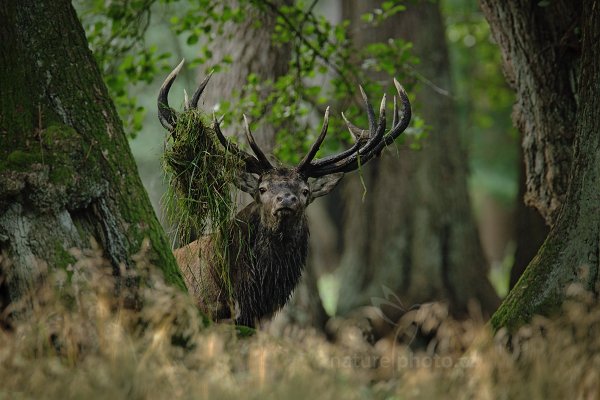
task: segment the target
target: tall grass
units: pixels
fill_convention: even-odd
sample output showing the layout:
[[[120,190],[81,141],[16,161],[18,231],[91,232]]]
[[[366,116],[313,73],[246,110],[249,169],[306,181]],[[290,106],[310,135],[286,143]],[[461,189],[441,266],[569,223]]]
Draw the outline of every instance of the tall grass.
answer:
[[[189,243],[200,235],[217,231],[223,229],[235,214],[235,205],[230,193],[230,188],[241,168],[239,159],[227,152],[219,142],[212,126],[200,110],[189,110],[178,115],[176,127],[166,142],[163,157],[163,165],[168,181],[168,191],[165,197],[165,210],[170,223],[177,227],[177,237],[181,243]]]
[[[229,256],[228,251],[228,243],[231,235],[229,231],[236,212],[235,200],[230,191],[237,176],[242,167],[240,160],[227,151],[218,140],[212,125],[208,123],[206,116],[199,110],[192,109],[178,115],[176,127],[167,139],[163,156],[163,167],[168,181],[167,190],[163,202],[168,222],[175,230],[176,247],[185,245],[207,234],[213,234],[211,259],[218,264],[220,276],[228,289],[231,297],[232,291],[227,260]]]
[[[569,288],[571,296],[560,316],[554,319],[536,318],[512,336],[502,332],[494,337],[486,325],[476,319],[457,321],[448,318],[443,304],[425,306],[411,317],[432,339],[427,347],[412,351],[405,329],[414,329],[414,324],[398,324],[390,335],[373,344],[367,341],[359,323],[349,321],[336,331],[336,342],[329,342],[317,332],[295,329],[277,338],[262,330],[250,338],[239,337],[232,325],[204,326],[195,306],[187,295],[166,285],[157,270],[150,265],[144,248],[135,258],[136,271],[115,279],[110,263],[103,258],[101,249],[96,246],[89,250],[71,250],[77,261],[66,271],[54,273],[29,297],[11,307],[14,316],[9,328],[0,330],[0,399],[108,398],[113,399],[237,399],[242,398],[271,399],[498,399],[590,399],[599,397],[600,349],[600,314],[595,297],[577,286]],[[137,287],[122,285],[120,279],[133,279],[140,283]],[[9,268],[10,261],[3,257],[2,268]]]

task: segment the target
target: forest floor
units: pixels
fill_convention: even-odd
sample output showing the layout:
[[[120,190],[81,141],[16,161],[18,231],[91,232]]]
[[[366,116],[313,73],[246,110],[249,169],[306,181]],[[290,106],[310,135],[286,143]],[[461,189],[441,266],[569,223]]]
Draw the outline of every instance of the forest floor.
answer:
[[[429,335],[428,345],[416,350],[404,328],[396,327],[389,336],[372,343],[358,326],[348,323],[338,330],[335,341],[329,341],[321,334],[309,330],[289,329],[277,336],[261,330],[246,338],[232,325],[216,324],[206,327],[189,297],[165,284],[150,266],[143,252],[136,257],[138,276],[126,277],[117,297],[112,269],[97,249],[72,253],[77,261],[66,271],[52,274],[50,279],[21,303],[12,305],[6,312],[19,317],[10,325],[0,330],[0,399],[74,398],[147,399],[239,399],[433,399],[437,398],[468,399],[587,399],[600,397],[600,312],[592,295],[575,286],[569,289],[571,297],[560,316],[552,320],[539,317],[513,335],[502,332],[492,336],[489,326],[476,319],[457,321],[444,317],[443,307],[424,308],[419,317],[421,329]],[[0,257],[0,267],[7,268],[9,261]],[[142,287],[134,291],[128,287]]]

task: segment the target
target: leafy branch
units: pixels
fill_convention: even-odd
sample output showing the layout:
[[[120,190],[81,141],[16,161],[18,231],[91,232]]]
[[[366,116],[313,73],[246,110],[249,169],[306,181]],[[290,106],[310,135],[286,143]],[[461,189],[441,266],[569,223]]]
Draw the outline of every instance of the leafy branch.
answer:
[[[83,15],[84,24],[108,85],[120,111],[131,132],[140,130],[143,111],[132,97],[129,88],[140,82],[150,82],[169,66],[170,52],[161,50],[155,45],[146,45],[146,34],[153,17],[153,12],[159,4],[168,11],[170,28],[190,46],[200,47],[190,65],[203,65],[209,60],[217,73],[235,60],[227,57],[215,63],[209,45],[220,40],[229,40],[223,36],[225,24],[243,23],[249,9],[274,16],[276,22],[272,40],[276,45],[290,43],[292,50],[288,73],[273,80],[262,80],[252,74],[238,95],[236,103],[222,103],[220,112],[227,114],[226,119],[240,119],[242,111],[253,116],[255,121],[263,120],[280,129],[278,140],[278,156],[288,161],[305,149],[314,137],[303,132],[312,132],[310,114],[315,110],[323,110],[326,103],[345,111],[348,116],[359,117],[357,124],[364,124],[361,104],[355,94],[359,82],[371,96],[382,96],[383,86],[372,78],[374,72],[382,72],[406,82],[406,76],[415,77],[413,66],[419,61],[411,54],[411,44],[398,39],[384,43],[374,43],[359,49],[354,47],[348,34],[350,22],[331,23],[326,17],[316,13],[318,0],[312,0],[307,4],[301,0],[282,6],[271,0],[252,0],[248,2],[216,2],[208,0],[189,2],[178,0],[126,0],[122,2],[109,2],[105,0],[78,0],[92,11]],[[375,25],[403,10],[403,6],[396,1],[383,1],[381,8],[363,16],[363,21]],[[337,150],[339,142],[349,138],[339,118],[331,120],[334,141],[324,143],[324,151]],[[107,6],[110,12],[102,14],[97,11]]]

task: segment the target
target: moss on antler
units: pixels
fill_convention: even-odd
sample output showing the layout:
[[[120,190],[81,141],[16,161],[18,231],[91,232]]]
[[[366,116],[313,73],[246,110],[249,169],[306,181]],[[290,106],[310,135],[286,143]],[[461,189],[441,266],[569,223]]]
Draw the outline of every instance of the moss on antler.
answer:
[[[163,160],[163,166],[167,175],[168,187],[165,204],[166,212],[169,222],[176,228],[176,237],[181,244],[188,243],[199,235],[224,229],[235,213],[234,200],[230,194],[230,184],[234,182],[237,172],[241,167],[239,160],[227,152],[219,142],[211,125],[207,122],[208,118],[197,110],[189,110],[178,115],[176,128],[167,140]]]

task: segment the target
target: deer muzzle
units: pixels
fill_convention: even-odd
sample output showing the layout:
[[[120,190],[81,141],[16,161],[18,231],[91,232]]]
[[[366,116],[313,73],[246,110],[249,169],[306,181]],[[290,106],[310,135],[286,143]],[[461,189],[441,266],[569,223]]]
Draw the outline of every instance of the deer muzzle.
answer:
[[[281,194],[277,195],[276,199],[276,203],[274,209],[274,215],[290,215],[295,213],[299,210],[300,204],[298,199],[296,195],[290,192],[286,192]]]

